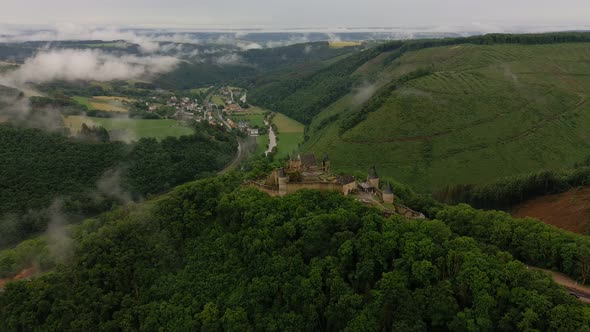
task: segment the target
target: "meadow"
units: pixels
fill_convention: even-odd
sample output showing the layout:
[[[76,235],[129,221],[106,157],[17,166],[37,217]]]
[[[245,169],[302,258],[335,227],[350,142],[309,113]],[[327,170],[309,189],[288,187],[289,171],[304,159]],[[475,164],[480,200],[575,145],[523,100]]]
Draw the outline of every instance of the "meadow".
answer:
[[[179,124],[176,120],[164,119],[155,120],[119,118],[101,118],[78,116],[69,116],[64,119],[65,124],[73,132],[79,131],[83,122],[90,126],[103,126],[111,135],[111,139],[123,140],[127,141],[131,140],[135,140],[146,137],[152,137],[160,140],[170,136],[177,137],[185,135],[189,135],[193,133],[193,129]]]
[[[298,150],[299,148],[299,144],[303,142],[304,130],[304,125],[295,120],[277,112],[272,119],[272,123],[276,125],[278,133],[277,152],[276,158],[283,158]]]
[[[111,112],[121,112],[123,113],[128,112],[127,106],[124,103],[134,102],[136,100],[129,98],[114,96],[96,96],[89,98],[80,96],[76,96],[72,98],[77,102],[85,107],[90,110],[95,110]]]
[[[375,92],[383,85],[419,68],[430,68],[430,75],[411,80],[394,89],[377,109],[365,115],[358,123],[342,132],[342,123],[361,110],[363,103],[358,99],[362,88],[356,89],[321,111],[310,125],[309,140],[302,149],[318,154],[329,153],[334,170],[348,172],[366,169],[376,163],[378,171],[424,191],[435,190],[449,184],[473,183],[480,184],[505,176],[545,169],[568,167],[590,155],[590,104],[586,101],[590,95],[590,43],[551,45],[502,45],[484,46],[467,44],[432,48],[409,52],[391,62],[386,54],[366,63],[354,75],[371,79]]]
[[[242,112],[234,112],[230,117],[235,123],[242,121],[250,122],[251,126],[257,126],[261,127],[265,126],[264,123],[264,117],[265,112],[263,109],[256,107],[251,107]]]

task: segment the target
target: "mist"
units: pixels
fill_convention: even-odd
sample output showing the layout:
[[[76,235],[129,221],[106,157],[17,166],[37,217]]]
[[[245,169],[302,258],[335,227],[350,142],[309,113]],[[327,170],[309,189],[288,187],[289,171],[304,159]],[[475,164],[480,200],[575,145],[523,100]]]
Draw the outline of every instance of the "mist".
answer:
[[[0,76],[0,84],[17,87],[27,83],[43,83],[55,80],[73,81],[77,80],[96,81],[108,81],[120,79],[132,79],[167,72],[173,69],[180,62],[177,58],[166,56],[152,56],[140,57],[133,55],[116,56],[97,50],[86,50],[65,49],[57,50],[42,51],[33,57],[28,59],[17,69]]]
[[[362,104],[371,98],[376,91],[378,87],[374,84],[370,84],[366,82],[362,85],[362,86],[355,89],[355,93],[353,97],[356,104]]]
[[[48,210],[49,216],[49,222],[47,226],[46,236],[47,236],[48,247],[53,257],[59,262],[63,262],[69,259],[72,255],[72,240],[68,233],[67,228],[68,222],[67,218],[63,212],[63,201],[60,199],[55,199]]]

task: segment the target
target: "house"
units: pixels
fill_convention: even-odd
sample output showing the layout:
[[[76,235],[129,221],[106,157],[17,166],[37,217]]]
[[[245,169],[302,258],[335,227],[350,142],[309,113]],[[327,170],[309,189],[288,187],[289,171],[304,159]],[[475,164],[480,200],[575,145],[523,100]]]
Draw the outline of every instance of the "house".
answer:
[[[250,136],[259,136],[259,130],[256,128],[251,128],[247,130],[249,131],[248,132]]]

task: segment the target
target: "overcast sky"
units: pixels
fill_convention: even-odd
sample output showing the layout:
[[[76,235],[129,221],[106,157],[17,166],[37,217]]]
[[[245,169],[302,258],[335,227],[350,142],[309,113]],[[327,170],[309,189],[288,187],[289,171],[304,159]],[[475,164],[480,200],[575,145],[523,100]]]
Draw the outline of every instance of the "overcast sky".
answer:
[[[67,23],[100,25],[105,24],[152,27],[192,27],[197,28],[211,26],[232,28],[263,27],[273,28],[292,27],[321,28],[352,27],[441,26],[462,26],[495,25],[511,26],[524,25],[570,26],[590,24],[590,0],[0,0],[0,23],[53,25]]]

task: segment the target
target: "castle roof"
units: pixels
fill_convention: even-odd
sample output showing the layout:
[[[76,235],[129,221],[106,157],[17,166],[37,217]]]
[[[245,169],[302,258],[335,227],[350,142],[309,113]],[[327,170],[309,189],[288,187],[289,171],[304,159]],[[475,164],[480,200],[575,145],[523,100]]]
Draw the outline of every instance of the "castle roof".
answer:
[[[338,183],[344,185],[352,183],[356,181],[354,177],[350,175],[341,175],[343,176],[339,176],[336,181]]]
[[[317,163],[316,158],[314,154],[309,154],[301,156],[301,159],[302,165],[307,166],[317,166]]]
[[[393,194],[393,190],[392,186],[390,182],[387,182],[387,184],[384,190],[383,189],[383,194],[389,194],[389,195]]]
[[[368,178],[371,179],[378,179],[378,177],[375,166],[373,165],[369,172]]]

